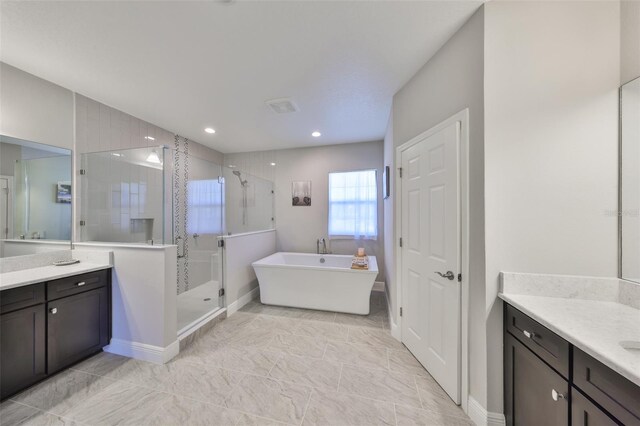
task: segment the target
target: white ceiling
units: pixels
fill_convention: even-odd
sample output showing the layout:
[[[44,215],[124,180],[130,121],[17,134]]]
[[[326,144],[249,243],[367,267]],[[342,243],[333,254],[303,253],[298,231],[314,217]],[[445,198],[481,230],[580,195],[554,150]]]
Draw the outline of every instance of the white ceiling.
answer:
[[[471,15],[480,5],[480,1],[354,1],[350,2],[306,1],[237,1],[232,3],[199,1],[117,2],[1,1],[1,60],[19,68],[162,127],[224,152],[237,152],[376,140],[383,139],[393,95],[444,43]],[[299,112],[278,116],[264,104],[267,99],[291,96],[299,108]],[[316,129],[322,131],[322,138],[312,138],[309,134]],[[216,135],[204,134],[205,126],[216,128]]]

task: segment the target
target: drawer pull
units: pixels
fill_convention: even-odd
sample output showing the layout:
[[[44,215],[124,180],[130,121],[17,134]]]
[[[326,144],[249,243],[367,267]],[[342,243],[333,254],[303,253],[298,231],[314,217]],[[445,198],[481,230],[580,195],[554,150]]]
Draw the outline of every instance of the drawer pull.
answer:
[[[86,285],[86,282],[82,281],[84,282],[80,282],[76,283],[76,286],[79,287]]]
[[[523,330],[523,334],[528,338],[534,338],[536,336],[535,332],[530,332],[526,330]]]
[[[552,399],[555,401],[566,399],[565,395],[557,392],[555,389],[552,389],[551,396],[552,394]]]
[[[50,313],[52,314],[56,314],[57,312],[57,308],[52,308],[51,310],[50,308]]]

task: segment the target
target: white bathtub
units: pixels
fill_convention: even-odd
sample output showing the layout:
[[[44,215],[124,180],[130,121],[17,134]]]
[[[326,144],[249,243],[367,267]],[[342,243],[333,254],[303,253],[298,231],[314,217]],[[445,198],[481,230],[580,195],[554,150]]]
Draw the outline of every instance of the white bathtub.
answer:
[[[370,294],[378,272],[377,262],[375,256],[369,256],[369,270],[351,270],[352,255],[325,255],[279,252],[252,263],[259,282],[261,302],[265,304],[368,315]]]

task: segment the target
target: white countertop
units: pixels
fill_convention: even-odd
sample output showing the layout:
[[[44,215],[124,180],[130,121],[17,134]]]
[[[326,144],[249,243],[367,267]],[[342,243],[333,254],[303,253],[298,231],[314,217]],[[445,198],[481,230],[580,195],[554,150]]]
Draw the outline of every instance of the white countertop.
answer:
[[[640,342],[640,310],[622,303],[610,300],[595,300],[591,298],[547,296],[511,293],[507,292],[498,294],[500,298],[540,323],[592,357],[598,360],[640,387],[640,349],[630,350],[623,348],[620,343],[625,341]]]
[[[94,263],[82,262],[65,266],[45,266],[4,273],[0,274],[0,290],[4,290],[66,277],[94,271],[104,269],[110,268],[112,264],[106,263]]]

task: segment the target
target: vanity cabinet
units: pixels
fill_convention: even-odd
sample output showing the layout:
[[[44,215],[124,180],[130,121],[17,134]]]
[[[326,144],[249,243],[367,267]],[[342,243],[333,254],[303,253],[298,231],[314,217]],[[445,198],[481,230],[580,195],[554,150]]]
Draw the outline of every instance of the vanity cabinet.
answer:
[[[84,274],[7,290],[0,291],[0,398],[3,399],[99,351],[110,342],[111,334],[111,270],[101,270]]]
[[[640,387],[574,346],[531,318],[510,305],[505,304],[504,319],[504,386],[505,416],[507,425],[553,425],[596,426],[617,425],[640,426]]]

